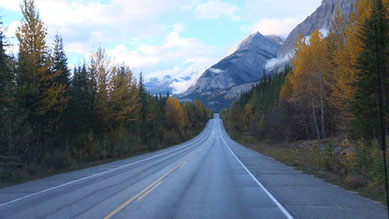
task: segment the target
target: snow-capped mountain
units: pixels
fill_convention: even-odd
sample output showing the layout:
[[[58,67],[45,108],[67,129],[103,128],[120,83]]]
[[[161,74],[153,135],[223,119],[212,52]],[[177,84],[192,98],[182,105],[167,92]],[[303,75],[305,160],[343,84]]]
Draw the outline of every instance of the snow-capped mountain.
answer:
[[[228,107],[232,100],[241,93],[251,88],[252,85],[263,77],[263,72],[265,69],[265,65],[269,59],[275,58],[282,43],[282,39],[278,37],[272,36],[266,37],[258,32],[251,35],[241,42],[232,53],[216,64],[207,69],[197,81],[194,85],[193,85],[181,96],[187,100],[190,99],[199,98],[204,102],[206,106],[217,111],[224,107]]]
[[[153,94],[161,94],[159,93],[166,94],[168,91],[171,95],[173,92],[172,82],[173,83],[178,81],[178,80],[173,78],[169,75],[165,75],[162,80],[157,79],[159,78],[154,77],[149,79],[149,81],[145,83],[145,86],[150,93]]]

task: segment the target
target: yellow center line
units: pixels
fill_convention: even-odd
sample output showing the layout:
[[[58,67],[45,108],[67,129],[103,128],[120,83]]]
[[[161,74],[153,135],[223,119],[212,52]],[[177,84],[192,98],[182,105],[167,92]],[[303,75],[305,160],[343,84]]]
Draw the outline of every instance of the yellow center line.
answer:
[[[146,196],[157,187],[163,182],[161,180],[158,184],[154,185],[151,189],[146,192],[136,200],[137,202],[144,198]]]
[[[180,168],[184,166],[187,162],[183,162],[185,163],[181,164]]]
[[[137,201],[139,201],[162,183],[161,181],[170,174],[178,168],[181,167],[187,163],[187,161],[193,157],[195,152],[196,154],[200,151],[198,149],[197,151],[192,153],[189,157],[172,169],[155,181],[147,187],[137,194],[128,200],[104,218],[104,219],[108,219],[115,215],[118,212],[129,204],[134,200],[138,197]],[[140,197],[138,196],[143,195]]]

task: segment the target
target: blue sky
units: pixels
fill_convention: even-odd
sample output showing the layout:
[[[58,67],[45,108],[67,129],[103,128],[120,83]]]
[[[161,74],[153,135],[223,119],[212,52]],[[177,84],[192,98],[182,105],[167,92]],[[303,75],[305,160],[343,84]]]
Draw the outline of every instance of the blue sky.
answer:
[[[128,64],[136,74],[142,70],[146,78],[156,77],[160,78],[168,74],[177,78],[193,75],[192,80],[175,83],[176,92],[182,92],[206,69],[229,53],[238,43],[252,33],[258,31],[265,35],[275,34],[286,37],[289,32],[316,9],[320,4],[321,0],[244,0],[237,1],[219,0],[35,0],[41,16],[48,28],[50,45],[56,32],[60,33],[63,37],[70,65],[77,65],[88,59],[88,55],[95,47],[100,46],[106,49],[116,62]],[[15,39],[15,31],[21,18],[19,5],[22,0],[0,0],[0,14],[5,27],[7,36],[14,45],[10,52],[17,54],[17,43]]]

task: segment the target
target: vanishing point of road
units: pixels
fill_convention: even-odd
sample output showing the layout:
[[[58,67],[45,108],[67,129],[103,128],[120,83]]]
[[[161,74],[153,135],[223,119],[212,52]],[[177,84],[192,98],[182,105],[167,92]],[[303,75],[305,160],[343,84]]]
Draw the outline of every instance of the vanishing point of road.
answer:
[[[185,143],[162,150],[98,166],[48,177],[5,188],[0,189],[0,218],[136,218],[183,218],[187,219],[196,218],[315,218],[386,218],[386,208],[380,203],[360,197],[356,194],[327,183],[244,147],[230,139],[217,113],[214,119],[210,120],[204,130],[195,138]]]

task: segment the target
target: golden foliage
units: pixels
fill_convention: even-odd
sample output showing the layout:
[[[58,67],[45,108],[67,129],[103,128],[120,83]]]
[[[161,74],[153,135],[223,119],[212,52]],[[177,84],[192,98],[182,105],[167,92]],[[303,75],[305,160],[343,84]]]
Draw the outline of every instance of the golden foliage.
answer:
[[[169,97],[166,104],[166,117],[168,124],[170,127],[174,127],[178,130],[182,131],[183,128],[185,124],[185,120],[184,113],[183,109],[177,98],[173,97]]]
[[[135,80],[131,71],[128,67],[122,68],[118,67],[114,67],[112,71],[114,73],[110,81],[109,98],[109,103],[110,119],[114,122],[127,125],[131,122],[138,120],[140,113],[141,104],[140,102],[139,91],[137,88]]]
[[[22,73],[19,77],[21,88],[20,92],[23,97],[30,98],[32,96],[38,100],[39,102],[36,108],[32,110],[39,115],[44,116],[51,110],[58,112],[62,112],[64,109],[69,98],[64,95],[66,87],[63,85],[53,82],[56,77],[58,77],[61,72],[52,72],[51,68],[53,65],[52,57],[48,53],[46,43],[47,30],[36,9],[34,0],[24,0],[21,9],[23,17],[21,24],[17,29],[16,36],[19,42],[19,64]]]

